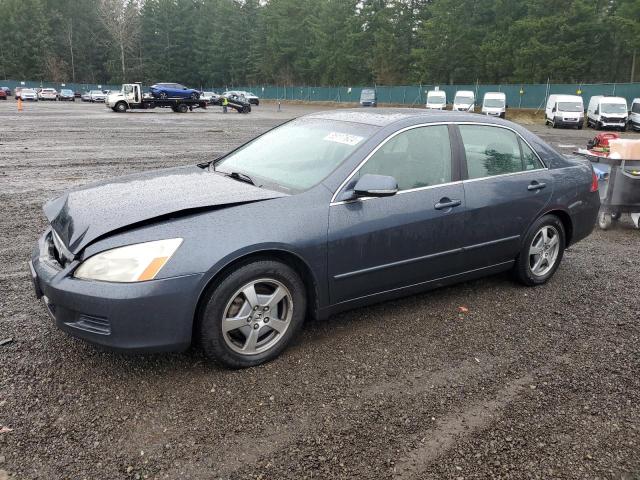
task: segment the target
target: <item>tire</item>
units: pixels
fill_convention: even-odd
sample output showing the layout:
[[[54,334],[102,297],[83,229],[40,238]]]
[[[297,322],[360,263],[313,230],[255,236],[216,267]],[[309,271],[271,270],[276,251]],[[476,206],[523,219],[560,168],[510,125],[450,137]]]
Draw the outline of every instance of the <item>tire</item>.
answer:
[[[289,266],[280,262],[266,259],[242,264],[205,293],[201,306],[197,328],[197,336],[206,355],[229,368],[244,368],[258,365],[272,360],[282,352],[295,336],[303,324],[306,312],[306,295],[303,283],[298,274]],[[287,318],[278,320],[278,330],[271,327],[276,321],[266,316],[274,309],[268,310],[268,295],[275,295],[276,289],[283,298],[275,302],[278,316]],[[223,326],[226,321],[228,326],[225,332]],[[242,349],[249,349],[248,353],[242,353]],[[249,292],[248,296],[243,293],[243,289]],[[232,323],[229,318],[237,318]]]
[[[612,220],[617,221],[621,218],[621,212],[617,211],[615,211],[611,213],[611,216]]]
[[[198,93],[195,92],[191,94],[190,98],[193,100],[198,100],[200,96]]]
[[[175,111],[179,113],[187,113],[189,109],[189,107],[185,104],[180,104],[176,106],[176,110]]]
[[[159,98],[162,100],[166,100],[167,99],[167,95],[166,92],[162,92],[159,94]]]
[[[613,220],[612,214],[607,212],[600,212],[598,215],[598,224],[599,228],[603,230],[607,230],[612,226]]]
[[[596,121],[595,123],[595,127],[594,128],[599,131],[600,130],[602,129],[602,125],[601,125],[600,121]]]
[[[114,112],[115,111],[119,113],[124,113],[127,111],[127,107],[126,103],[122,102],[118,102],[114,108]]]
[[[579,124],[577,128],[579,129],[577,130],[582,130],[583,128],[583,124]]]
[[[246,105],[242,107],[241,112],[241,113],[246,114],[250,113],[251,109],[251,107]]]
[[[544,215],[536,220],[531,226],[525,238],[524,245],[514,265],[513,274],[519,282],[527,286],[535,286],[544,284],[554,275],[562,260],[566,243],[566,237],[564,227],[560,219],[554,215]],[[533,253],[535,247],[540,249],[541,253],[537,255]],[[548,241],[545,241],[543,231],[547,234]]]

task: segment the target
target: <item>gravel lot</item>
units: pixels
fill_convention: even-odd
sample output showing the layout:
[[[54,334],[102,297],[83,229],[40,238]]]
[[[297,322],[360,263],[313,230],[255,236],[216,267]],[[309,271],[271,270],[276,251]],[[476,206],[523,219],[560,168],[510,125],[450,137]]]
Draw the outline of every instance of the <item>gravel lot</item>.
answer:
[[[0,479],[167,478],[211,479],[394,478],[403,479],[484,478],[640,478],[640,303],[638,299],[640,235],[627,217],[610,232],[598,231],[566,252],[562,266],[546,287],[523,288],[501,275],[342,314],[324,322],[308,322],[294,346],[273,363],[242,371],[227,371],[207,362],[197,350],[177,355],[124,356],[99,350],[58,331],[33,293],[26,263],[33,245],[46,223],[40,207],[47,199],[71,187],[129,172],[206,161],[285,119],[311,111],[311,107],[262,105],[249,115],[222,114],[219,107],[182,115],[166,110],[131,112],[120,116],[97,104],[28,103],[20,115],[13,100],[0,103],[0,339],[14,339],[0,348]],[[530,127],[557,146],[584,145],[594,131],[553,130],[539,125]]]

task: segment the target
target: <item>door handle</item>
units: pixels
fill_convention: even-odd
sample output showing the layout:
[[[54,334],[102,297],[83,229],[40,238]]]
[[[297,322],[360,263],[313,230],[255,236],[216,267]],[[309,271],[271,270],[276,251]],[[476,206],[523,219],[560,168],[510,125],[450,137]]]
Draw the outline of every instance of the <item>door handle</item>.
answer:
[[[452,200],[446,197],[441,199],[440,200],[440,201],[433,206],[437,210],[443,210],[453,208],[461,205],[461,200]]]
[[[544,183],[540,183],[536,181],[534,181],[529,184],[527,188],[529,191],[533,191],[540,190],[546,187],[546,184]]]

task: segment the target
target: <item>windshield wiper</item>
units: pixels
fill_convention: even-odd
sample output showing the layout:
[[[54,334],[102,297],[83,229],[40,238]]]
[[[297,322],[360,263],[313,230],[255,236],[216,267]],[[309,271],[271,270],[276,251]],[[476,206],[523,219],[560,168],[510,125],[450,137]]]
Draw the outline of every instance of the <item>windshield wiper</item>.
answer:
[[[251,184],[251,185],[255,185],[255,183],[250,176],[247,175],[243,173],[237,172],[231,172],[227,174],[226,175],[230,178],[232,178],[236,180]]]

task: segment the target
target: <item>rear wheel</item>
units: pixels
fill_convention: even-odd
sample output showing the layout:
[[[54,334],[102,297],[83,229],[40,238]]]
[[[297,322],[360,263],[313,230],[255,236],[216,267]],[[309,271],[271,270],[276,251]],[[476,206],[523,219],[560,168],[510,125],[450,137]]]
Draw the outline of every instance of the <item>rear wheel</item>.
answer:
[[[517,280],[528,286],[534,286],[546,283],[554,274],[561,262],[565,247],[565,234],[564,227],[559,218],[554,215],[545,215],[534,222],[525,238],[524,246],[517,259],[514,268],[514,273]]]
[[[185,104],[179,104],[178,106],[177,104],[176,111],[179,113],[187,113],[189,109],[189,107]]]
[[[191,94],[190,97],[193,100],[198,100],[200,96],[197,92],[195,92]]]
[[[214,288],[209,291],[206,295],[198,322],[198,333],[202,347],[207,355],[228,367],[239,368],[254,366],[268,361],[279,355],[287,346],[300,328],[304,320],[306,309],[306,297],[303,283],[298,274],[289,266],[279,262],[270,260],[260,260],[241,266],[227,276]]]

